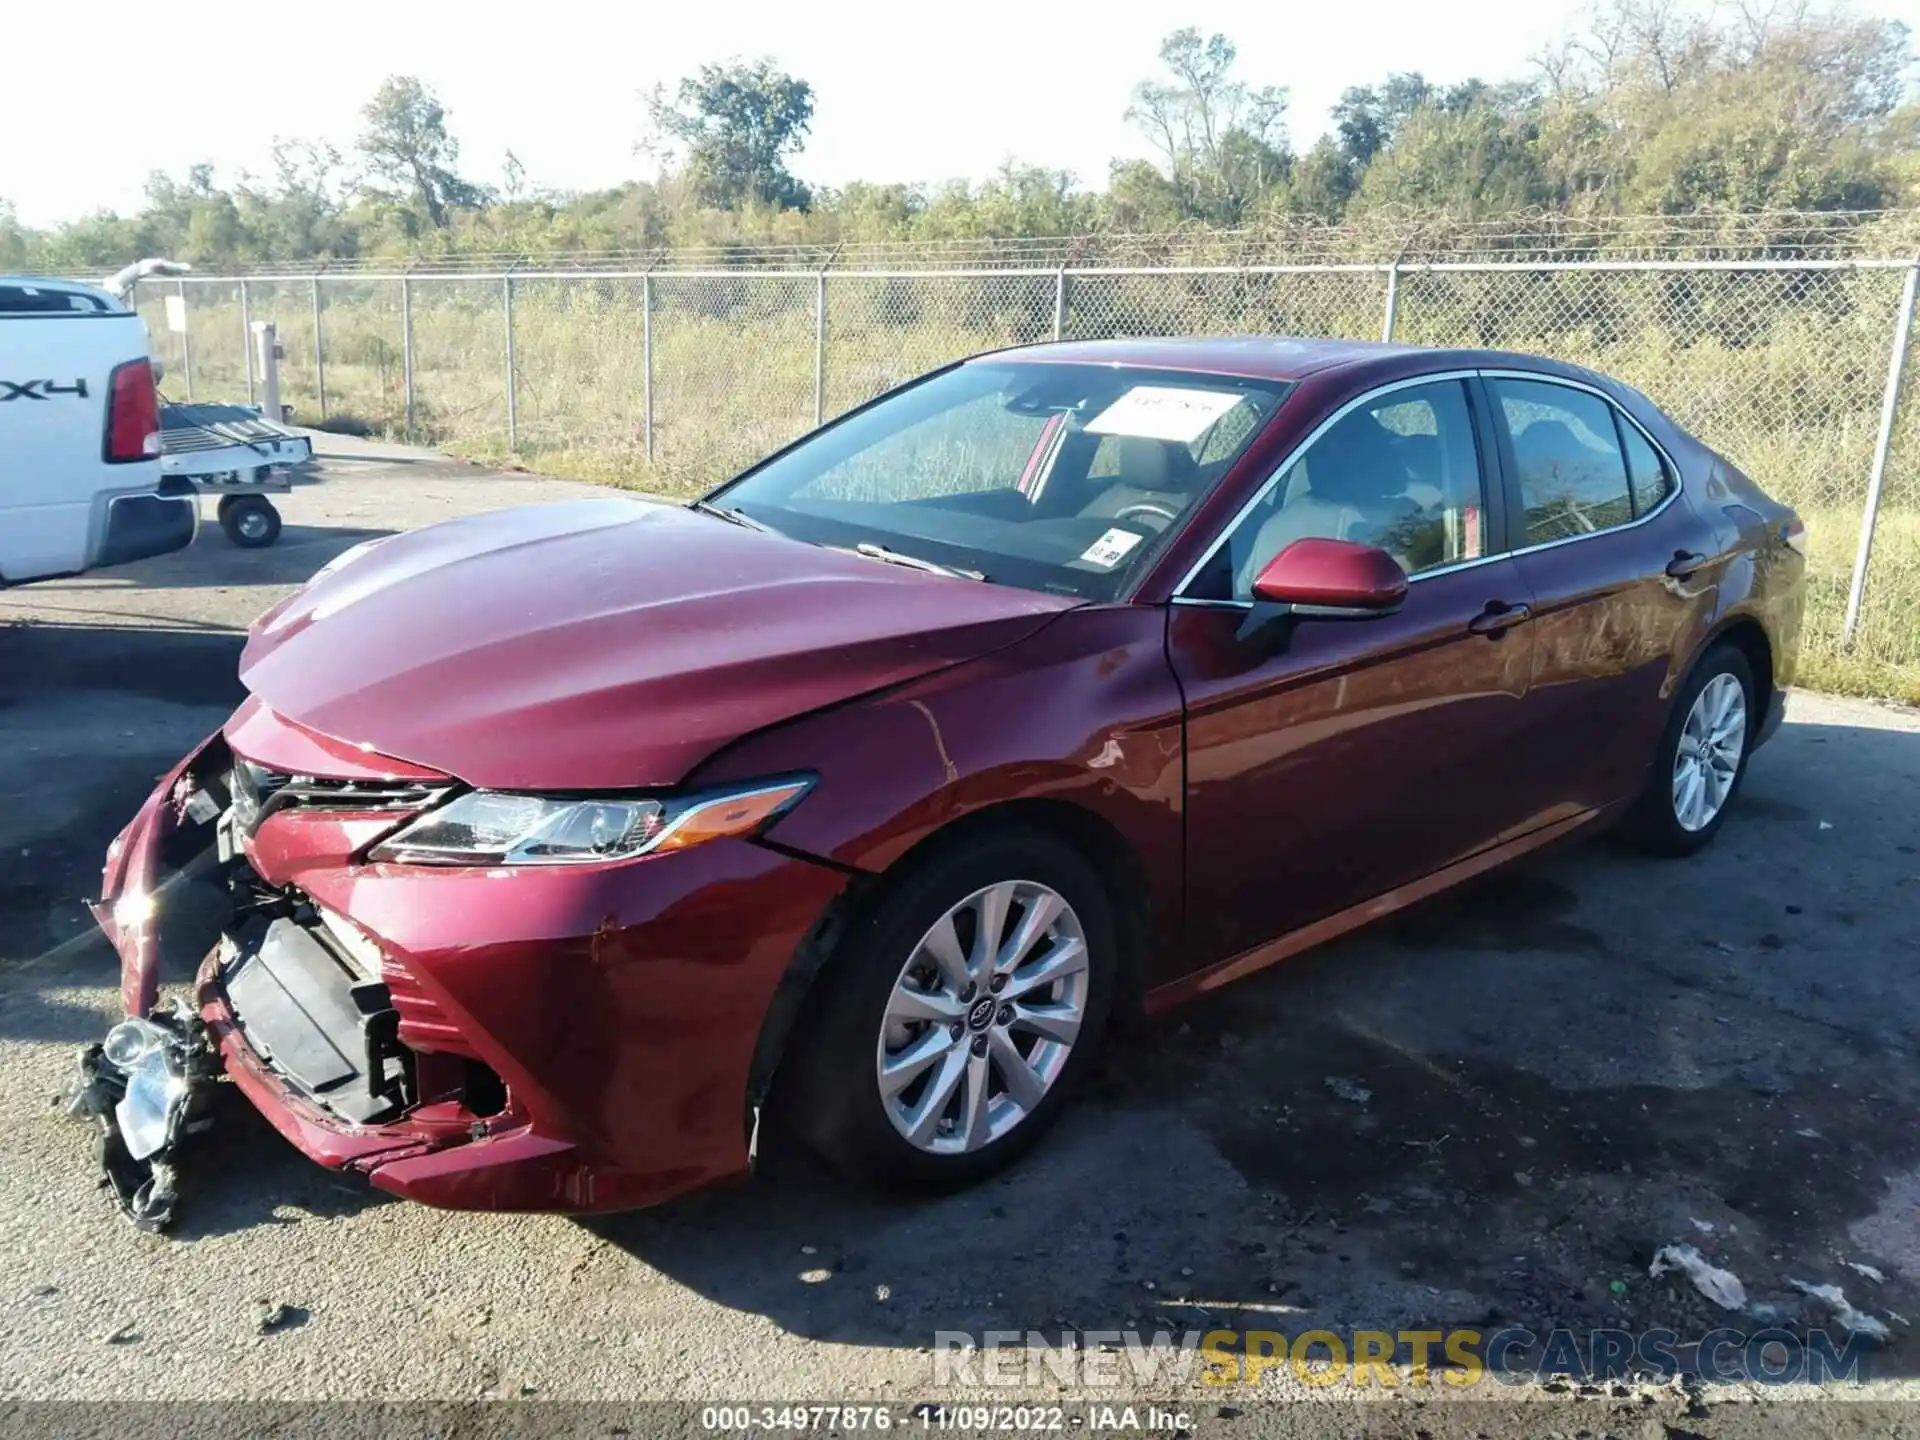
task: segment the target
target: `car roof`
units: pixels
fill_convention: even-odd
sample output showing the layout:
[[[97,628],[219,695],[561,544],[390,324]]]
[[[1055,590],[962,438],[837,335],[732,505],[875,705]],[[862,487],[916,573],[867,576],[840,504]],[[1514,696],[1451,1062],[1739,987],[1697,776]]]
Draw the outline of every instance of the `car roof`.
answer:
[[[1215,337],[1115,339],[1055,342],[995,351],[975,359],[1094,364],[1184,371],[1293,382],[1329,370],[1387,364],[1420,356],[1434,369],[1510,366],[1550,374],[1589,377],[1589,371],[1537,356],[1481,349],[1445,349],[1361,340],[1283,336],[1223,336]]]

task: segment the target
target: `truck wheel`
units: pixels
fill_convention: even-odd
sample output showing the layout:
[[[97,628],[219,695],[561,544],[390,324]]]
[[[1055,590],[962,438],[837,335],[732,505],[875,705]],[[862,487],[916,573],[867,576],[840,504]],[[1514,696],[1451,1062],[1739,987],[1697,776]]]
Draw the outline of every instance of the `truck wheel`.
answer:
[[[239,548],[264,548],[277,542],[282,526],[281,518],[272,503],[259,496],[235,496],[224,499],[220,508],[219,521],[231,542]]]

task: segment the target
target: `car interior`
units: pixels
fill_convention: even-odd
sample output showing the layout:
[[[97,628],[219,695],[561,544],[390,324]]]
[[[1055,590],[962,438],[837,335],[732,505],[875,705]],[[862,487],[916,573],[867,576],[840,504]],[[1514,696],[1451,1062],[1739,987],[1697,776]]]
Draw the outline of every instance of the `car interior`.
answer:
[[[1361,409],[1344,418],[1293,465],[1228,539],[1233,599],[1249,599],[1258,572],[1293,541],[1310,537],[1348,540],[1385,549],[1410,574],[1483,551],[1478,465],[1468,474],[1434,431],[1402,431],[1383,423],[1383,411]],[[1431,412],[1423,401],[1417,407],[1431,424]]]

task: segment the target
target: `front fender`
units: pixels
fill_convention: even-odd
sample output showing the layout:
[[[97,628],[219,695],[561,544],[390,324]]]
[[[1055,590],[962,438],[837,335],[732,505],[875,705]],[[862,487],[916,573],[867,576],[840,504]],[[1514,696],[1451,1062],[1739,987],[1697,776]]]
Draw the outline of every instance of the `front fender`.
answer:
[[[1148,883],[1149,933],[1156,939],[1175,939],[1181,921],[1183,862],[1183,714],[1180,692],[1165,655],[1165,609],[1115,604],[1078,609],[1010,648],[853,704],[777,726],[736,743],[699,771],[693,782],[704,787],[802,769],[820,776],[814,790],[767,834],[767,841],[851,869],[878,875],[945,828],[996,807],[1041,799],[1080,807],[1105,823],[1130,846]]]

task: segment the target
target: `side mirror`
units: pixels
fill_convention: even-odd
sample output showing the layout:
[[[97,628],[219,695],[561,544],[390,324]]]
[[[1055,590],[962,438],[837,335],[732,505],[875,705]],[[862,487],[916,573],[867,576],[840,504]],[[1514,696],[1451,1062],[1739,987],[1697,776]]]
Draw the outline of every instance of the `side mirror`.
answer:
[[[1339,619],[1374,619],[1398,612],[1408,590],[1408,576],[1396,560],[1380,547],[1326,538],[1303,538],[1290,543],[1260,571],[1253,584],[1254,606],[1238,632],[1243,641],[1261,635],[1279,622],[1310,618]]]

